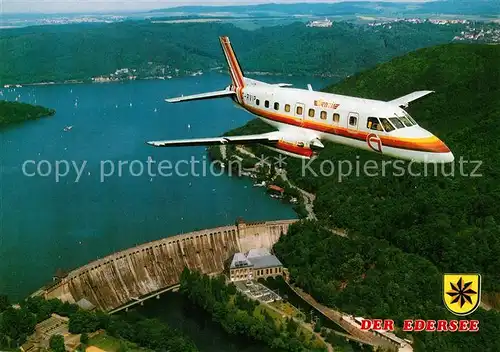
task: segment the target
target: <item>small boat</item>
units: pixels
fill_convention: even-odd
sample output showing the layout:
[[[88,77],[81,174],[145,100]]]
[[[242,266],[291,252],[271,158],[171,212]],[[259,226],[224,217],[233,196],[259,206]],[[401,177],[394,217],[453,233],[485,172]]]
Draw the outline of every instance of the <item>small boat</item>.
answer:
[[[70,131],[73,127],[72,125],[70,126],[63,127],[65,128],[63,130],[66,132]]]

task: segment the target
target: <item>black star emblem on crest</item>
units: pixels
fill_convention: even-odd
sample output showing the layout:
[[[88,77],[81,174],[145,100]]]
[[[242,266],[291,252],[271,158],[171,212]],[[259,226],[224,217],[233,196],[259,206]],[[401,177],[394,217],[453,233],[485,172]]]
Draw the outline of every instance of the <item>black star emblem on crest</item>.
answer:
[[[450,282],[451,290],[445,294],[454,297],[451,303],[453,304],[459,302],[461,309],[466,302],[466,301],[472,304],[472,300],[470,296],[478,293],[470,288],[471,282],[466,282],[464,285],[461,277],[456,284]]]

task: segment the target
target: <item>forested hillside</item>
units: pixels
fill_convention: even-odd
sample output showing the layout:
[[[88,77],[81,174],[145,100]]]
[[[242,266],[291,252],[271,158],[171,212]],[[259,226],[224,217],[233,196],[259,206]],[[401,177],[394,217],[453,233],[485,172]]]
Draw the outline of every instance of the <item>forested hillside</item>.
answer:
[[[55,114],[55,111],[41,106],[34,106],[29,104],[14,102],[0,101],[0,127],[6,126],[11,124],[15,124],[23,121],[36,119],[47,116],[51,116]]]
[[[424,165],[419,168],[413,165],[414,173],[422,172],[422,177],[399,176],[390,168],[385,176],[372,177],[361,172],[359,176],[353,175],[338,182],[338,177],[313,177],[300,175],[300,167],[290,167],[290,174],[297,183],[317,194],[315,209],[317,215],[329,225],[348,229],[352,232],[384,239],[406,252],[417,254],[433,262],[443,272],[480,272],[483,276],[485,290],[500,291],[500,187],[498,183],[500,172],[500,151],[498,117],[500,113],[500,71],[497,64],[500,60],[500,46],[447,45],[420,50],[348,79],[336,86],[328,87],[326,91],[387,100],[421,89],[435,90],[435,94],[411,104],[409,112],[421,126],[431,131],[444,141],[455,155],[454,172],[452,177],[452,166],[448,166],[434,175],[434,168],[428,168],[428,177],[424,176]],[[379,155],[330,144],[313,164],[317,168],[322,160],[355,160],[358,155],[361,165],[371,159],[381,162]],[[471,176],[476,166],[473,161],[481,161],[479,169]]]
[[[290,74],[323,74],[346,76],[415,49],[448,42],[463,29],[461,25],[441,26],[426,24],[415,25],[406,23],[395,24],[391,29],[355,25],[337,21],[332,28],[308,28],[303,23],[263,28],[251,32],[228,24],[208,23],[187,23],[177,24],[155,23],[147,21],[127,21],[122,23],[49,26],[40,26],[0,30],[0,45],[2,52],[0,59],[0,84],[52,81],[61,81],[73,79],[86,80],[96,76],[110,74],[121,68],[136,69],[139,76],[155,75],[159,72],[174,73],[177,68],[180,75],[186,71],[204,70],[226,65],[217,38],[222,35],[229,36],[244,68],[248,71],[261,71]]]
[[[434,174],[434,168],[430,167],[426,178],[424,165],[412,164],[412,172],[422,176],[401,175],[389,166],[382,175],[382,161],[395,161],[375,154],[329,143],[311,165],[318,177],[307,171],[302,175],[303,161],[287,158],[288,176],[299,186],[316,194],[314,208],[320,223],[305,224],[292,229],[289,236],[282,237],[275,249],[297,283],[323,302],[353,313],[376,317],[437,319],[450,318],[441,301],[441,288],[442,273],[476,272],[482,274],[483,292],[500,292],[500,185],[499,127],[500,105],[500,71],[497,64],[500,60],[500,46],[453,44],[424,49],[400,57],[327,88],[329,92],[389,100],[416,90],[429,89],[436,93],[412,104],[408,110],[418,123],[445,141],[455,155],[454,174],[450,165]],[[471,350],[500,351],[500,314],[480,309],[470,317],[481,320],[481,333],[476,336],[468,334],[457,336],[423,333],[417,335],[416,349],[422,351],[467,351]],[[339,183],[338,168],[333,176],[320,176],[319,167],[324,160],[332,160],[337,167],[339,161],[349,160],[362,166],[359,175],[354,172]],[[322,230],[322,226],[348,229],[350,240],[342,239]],[[363,173],[363,166],[369,159],[378,162],[378,174],[371,177]],[[253,134],[266,129],[261,123],[253,121],[241,130]],[[475,177],[470,177],[476,166],[469,161],[482,161]],[[410,163],[404,162],[406,171]]]
[[[422,257],[405,253],[386,242],[369,236],[364,236],[348,239],[334,235],[313,221],[293,225],[286,236],[282,236],[274,248],[277,254],[289,269],[293,280],[320,301],[331,307],[336,307],[345,312],[365,317],[394,319],[397,326],[402,327],[403,319],[456,319],[457,317],[448,312],[442,302],[442,274],[432,263]],[[413,334],[415,351],[500,351],[500,313],[480,309],[466,318],[480,320],[479,333],[440,333],[422,332]]]

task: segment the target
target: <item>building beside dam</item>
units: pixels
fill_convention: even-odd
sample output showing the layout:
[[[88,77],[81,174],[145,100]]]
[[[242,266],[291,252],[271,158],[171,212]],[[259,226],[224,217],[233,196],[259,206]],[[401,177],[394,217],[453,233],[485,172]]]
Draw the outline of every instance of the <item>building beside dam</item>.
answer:
[[[251,249],[247,254],[241,253],[236,253],[233,257],[229,269],[229,277],[231,281],[244,281],[260,279],[260,278],[275,277],[282,274],[283,265],[276,256],[272,255],[267,248],[260,248],[256,249]]]
[[[184,267],[207,274],[221,273],[228,266],[234,254],[247,252],[252,249],[265,248],[270,249],[297,219],[250,223],[239,220],[233,225],[209,229],[168,237],[115,253],[71,271],[51,286],[39,291],[46,299],[57,298],[71,303],[82,302],[89,302],[95,307],[104,311],[112,311],[132,301],[139,301],[144,297],[177,285]]]

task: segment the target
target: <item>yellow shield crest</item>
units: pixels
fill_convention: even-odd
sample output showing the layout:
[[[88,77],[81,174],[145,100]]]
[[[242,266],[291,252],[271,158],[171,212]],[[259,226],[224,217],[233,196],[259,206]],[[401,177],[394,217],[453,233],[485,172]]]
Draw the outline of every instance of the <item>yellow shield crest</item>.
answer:
[[[444,274],[443,279],[443,302],[449,311],[456,315],[463,316],[470,314],[476,310],[480,304],[481,286],[481,278],[480,274]]]

